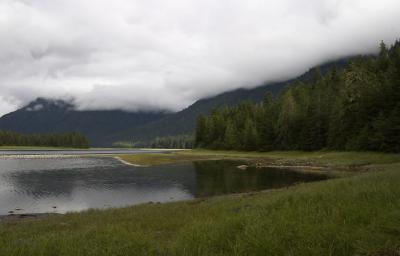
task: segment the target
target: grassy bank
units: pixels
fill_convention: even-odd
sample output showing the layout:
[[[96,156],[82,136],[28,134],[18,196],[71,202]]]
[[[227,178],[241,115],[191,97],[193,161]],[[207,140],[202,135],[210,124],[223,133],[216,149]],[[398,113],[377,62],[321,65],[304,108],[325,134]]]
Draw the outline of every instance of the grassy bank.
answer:
[[[188,152],[184,152],[178,151],[179,152],[156,153],[139,154],[135,154],[119,155],[121,159],[132,164],[148,166],[156,165],[181,163],[194,161],[205,160],[213,160],[223,159],[223,156],[216,155],[214,156],[210,154],[198,154],[193,151]]]
[[[400,255],[400,166],[399,155],[391,155],[368,153],[327,153],[277,152],[268,154],[231,152],[194,151],[177,153],[192,157],[196,155],[206,158],[210,154],[225,157],[246,157],[258,159],[266,158],[282,161],[299,161],[336,166],[373,164],[378,171],[370,171],[355,176],[299,185],[285,189],[244,195],[235,195],[191,201],[163,204],[147,204],[120,209],[96,210],[38,219],[29,219],[18,221],[0,221],[0,255]]]
[[[144,154],[128,155],[121,155],[120,157],[124,160],[133,164],[146,165],[154,165],[185,162],[197,160],[230,159],[241,159],[268,162],[268,159],[271,164],[306,165],[339,166],[352,166],[363,165],[384,164],[400,162],[400,154],[390,154],[371,152],[327,152],[323,151],[309,152],[300,151],[251,152],[227,151],[199,150],[188,150],[184,151],[163,153]]]

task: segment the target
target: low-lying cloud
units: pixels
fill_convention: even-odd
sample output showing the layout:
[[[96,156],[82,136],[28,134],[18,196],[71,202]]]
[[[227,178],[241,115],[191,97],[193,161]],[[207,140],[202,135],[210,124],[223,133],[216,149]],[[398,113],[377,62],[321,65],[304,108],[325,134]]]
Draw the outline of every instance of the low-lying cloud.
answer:
[[[396,0],[283,0],[279,1],[265,0],[168,0],[113,0],[0,0],[0,114],[4,114],[40,96],[57,98],[74,97],[80,108],[91,109],[157,110],[164,109],[175,111],[183,108],[200,98],[211,96],[232,89],[253,87],[264,82],[282,80],[298,75],[315,65],[349,55],[374,53],[380,40],[391,43],[400,36],[400,2]]]

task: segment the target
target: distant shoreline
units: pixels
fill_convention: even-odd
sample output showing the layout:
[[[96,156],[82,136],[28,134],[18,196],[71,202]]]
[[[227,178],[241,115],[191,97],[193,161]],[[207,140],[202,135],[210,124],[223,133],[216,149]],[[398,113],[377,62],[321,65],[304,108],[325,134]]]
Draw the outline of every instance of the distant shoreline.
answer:
[[[90,156],[108,156],[128,154],[141,154],[146,153],[150,154],[155,153],[164,153],[177,151],[179,150],[152,149],[154,150],[142,149],[67,149],[26,149],[22,150],[16,149],[12,149],[6,150],[0,149],[0,158],[15,158],[20,159],[29,158],[56,158],[67,157]]]
[[[25,219],[32,219],[45,218],[50,216],[59,215],[63,215],[59,213],[21,213],[19,214],[14,214],[0,215],[0,221],[10,221],[14,220],[19,221]]]

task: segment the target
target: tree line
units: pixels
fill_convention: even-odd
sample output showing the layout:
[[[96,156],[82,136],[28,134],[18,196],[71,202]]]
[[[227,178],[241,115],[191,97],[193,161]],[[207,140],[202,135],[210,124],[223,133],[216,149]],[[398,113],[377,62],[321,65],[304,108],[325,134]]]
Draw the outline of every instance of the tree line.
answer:
[[[249,151],[256,150],[262,151],[277,150],[318,150],[323,149],[369,151],[400,152],[400,42],[396,41],[389,49],[382,41],[378,56],[365,56],[353,59],[345,68],[339,70],[335,66],[322,75],[319,69],[315,69],[313,77],[305,81],[296,81],[278,96],[274,97],[271,93],[267,93],[262,103],[244,103],[237,106],[215,110],[207,116],[201,115],[197,119],[195,139],[195,146],[212,149],[245,150]]]
[[[83,135],[77,132],[63,133],[34,134],[25,134],[9,131],[4,131],[0,130],[0,146],[36,146],[59,147],[84,148],[89,148],[89,142],[87,138]]]
[[[188,149],[193,148],[194,140],[192,135],[177,135],[179,136],[174,136],[158,137],[151,141],[149,146],[152,148],[156,148],[181,149]]]
[[[178,135],[174,136],[157,137],[151,140],[145,141],[137,140],[139,141],[119,141],[113,143],[113,147],[126,148],[153,148],[176,149],[189,149],[193,148],[194,144],[194,139],[193,135]]]

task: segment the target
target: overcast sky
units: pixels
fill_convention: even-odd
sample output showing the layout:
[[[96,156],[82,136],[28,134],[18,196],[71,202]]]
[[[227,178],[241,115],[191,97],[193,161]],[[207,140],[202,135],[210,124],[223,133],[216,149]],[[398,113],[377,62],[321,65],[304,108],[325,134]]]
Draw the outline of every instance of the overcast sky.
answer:
[[[102,109],[151,110],[159,109],[180,110],[198,99],[238,88],[251,88],[264,82],[282,80],[299,75],[315,65],[344,56],[375,52],[381,39],[389,44],[400,37],[400,0],[194,0],[0,0],[0,115],[9,112],[38,97],[75,98],[80,108]]]

